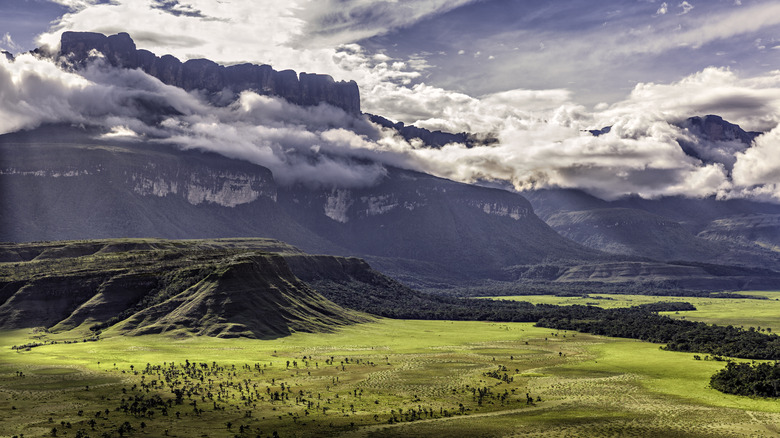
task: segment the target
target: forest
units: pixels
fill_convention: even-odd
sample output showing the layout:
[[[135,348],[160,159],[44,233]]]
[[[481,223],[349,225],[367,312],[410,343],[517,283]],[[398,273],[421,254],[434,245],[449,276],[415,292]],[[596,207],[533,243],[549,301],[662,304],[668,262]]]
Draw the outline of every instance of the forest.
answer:
[[[658,303],[646,307],[642,306],[627,308],[605,309],[589,306],[561,306],[553,311],[545,312],[537,322],[537,326],[566,330],[572,330],[605,336],[637,339],[650,342],[666,344],[664,349],[673,351],[707,353],[711,355],[766,360],[780,360],[780,337],[769,329],[760,330],[752,327],[746,330],[738,327],[713,325],[704,323],[671,318],[654,312],[665,311],[696,310],[679,308],[678,305],[689,303]]]
[[[725,393],[747,396],[772,397],[780,397],[780,363],[776,362],[774,364],[766,362],[762,363],[739,363],[730,361],[726,367],[711,377],[710,384],[713,388]]]

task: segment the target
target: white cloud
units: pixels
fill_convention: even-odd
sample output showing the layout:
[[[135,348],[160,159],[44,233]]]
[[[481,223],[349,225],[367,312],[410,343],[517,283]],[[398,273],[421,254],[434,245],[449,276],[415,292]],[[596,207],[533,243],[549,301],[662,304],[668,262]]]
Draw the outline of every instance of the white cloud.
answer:
[[[392,98],[384,104],[405,117],[414,117],[420,127],[491,134],[499,143],[469,148],[457,143],[434,149],[402,139],[392,132],[328,106],[300,107],[275,98],[244,91],[234,103],[224,107],[212,107],[199,95],[166,85],[138,71],[89,68],[82,76],[61,70],[51,62],[23,54],[13,62],[0,59],[0,132],[8,132],[49,122],[82,123],[100,126],[115,139],[138,139],[212,151],[269,167],[282,185],[296,182],[340,186],[369,185],[386,173],[382,165],[400,166],[466,182],[482,180],[506,181],[518,189],[549,187],[580,188],[607,199],[634,193],[647,198],[668,195],[703,196],[774,196],[780,171],[776,158],[780,129],[759,139],[753,148],[715,150],[707,163],[685,154],[676,140],[692,135],[674,125],[686,117],[742,105],[731,120],[748,125],[777,125],[780,109],[780,73],[744,79],[725,69],[708,69],[672,84],[639,84],[627,100],[593,111],[575,103],[567,90],[512,90],[476,98],[423,84],[408,88],[379,83],[389,88],[371,95]],[[177,109],[162,121],[148,121],[148,104]],[[595,137],[585,130],[611,125],[610,133]],[[733,162],[733,179],[727,173]]]
[[[777,148],[764,142],[746,151],[724,148],[713,152],[713,162],[705,163],[684,153],[675,140],[688,134],[674,125],[689,116],[715,113],[748,129],[771,129],[780,122],[780,71],[745,79],[724,68],[708,68],[672,83],[640,83],[624,100],[611,105],[599,104],[592,111],[577,103],[569,89],[538,90],[516,89],[476,97],[422,82],[430,65],[421,57],[395,59],[384,53],[370,53],[353,41],[365,35],[377,35],[466,3],[462,1],[406,2],[396,11],[390,1],[363,30],[352,24],[365,9],[363,1],[346,1],[344,10],[328,16],[333,4],[304,1],[218,4],[205,0],[187,2],[204,16],[175,15],[122,0],[109,3],[67,2],[75,9],[40,40],[56,46],[61,31],[73,29],[113,33],[127,30],[140,47],[181,58],[206,57],[225,63],[245,61],[271,64],[274,68],[331,74],[337,79],[354,79],[360,84],[363,110],[422,127],[495,136],[500,143],[470,148],[457,144],[430,150],[335,109],[322,107],[300,108],[277,99],[244,92],[235,104],[215,109],[194,95],[166,86],[137,72],[106,73],[95,69],[83,77],[59,70],[54,64],[25,55],[13,63],[0,59],[0,133],[48,122],[95,123],[120,138],[138,137],[212,151],[268,166],[282,183],[300,182],[342,185],[370,184],[385,172],[380,164],[366,164],[366,160],[429,172],[441,176],[468,182],[484,179],[507,181],[519,189],[537,187],[578,187],[607,198],[634,193],[649,197],[668,195],[707,196],[756,196],[776,192],[775,169],[769,164]],[[553,75],[559,68],[577,69],[569,54],[582,54],[595,65],[610,65],[611,60],[633,54],[658,53],[684,45],[694,47],[780,23],[780,4],[763,3],[708,17],[686,16],[686,31],[671,31],[675,17],[655,21],[658,27],[637,28],[630,35],[604,28],[591,37],[567,41],[544,33],[529,41],[550,41],[544,50],[520,50],[525,64]],[[183,114],[170,116],[161,124],[143,123],[128,103],[136,99],[156,99],[169,103]],[[610,134],[594,137],[584,130],[612,126]],[[480,50],[466,46],[457,53],[480,55]],[[144,85],[140,91],[129,88],[129,82]],[[302,43],[309,36],[317,41],[313,46]],[[683,13],[693,6],[682,2]],[[516,68],[506,74],[520,75]],[[733,164],[733,179],[727,170]]]
[[[80,10],[93,5],[99,1],[95,0],[50,0],[51,2],[63,5],[73,10]]]
[[[741,192],[731,193],[731,197],[750,195],[776,202],[780,201],[780,159],[780,126],[756,139],[755,146],[738,155],[733,172],[733,179],[736,185],[741,186]]]
[[[693,115],[720,114],[748,129],[770,129],[780,123],[780,72],[751,78],[741,78],[727,69],[709,68],[671,84],[638,84],[627,100],[611,105],[598,105],[594,113],[571,101],[571,93],[565,90],[530,91],[516,90],[485,96],[479,99],[421,84],[416,85],[404,95],[396,96],[397,108],[407,118],[416,118],[417,126],[454,132],[463,131],[492,133],[501,141],[496,145],[468,148],[462,145],[448,145],[440,150],[415,148],[411,145],[394,150],[407,156],[406,166],[460,181],[471,182],[483,179],[509,181],[518,189],[556,186],[584,189],[601,197],[610,198],[630,194],[652,197],[676,195],[691,196],[755,196],[755,192],[747,192],[743,184],[755,182],[742,177],[731,180],[728,171],[734,165],[735,175],[750,175],[750,160],[738,157],[747,149],[746,157],[752,156],[746,145],[727,142],[710,144],[701,154],[708,162],[686,155],[678,143],[678,139],[694,140],[691,134],[675,125]],[[596,137],[582,131],[612,125],[610,133]],[[756,183],[758,188],[771,183],[772,172],[763,172]],[[778,162],[770,158],[774,150],[761,156],[770,163]]]
[[[710,17],[698,23],[694,28],[679,35],[678,41],[682,44],[688,44],[694,47],[700,47],[707,43],[757,31],[764,28],[780,24],[780,3],[764,3],[749,7],[741,8],[737,11],[732,10],[719,16]]]
[[[301,38],[306,40],[306,46],[334,46],[384,34],[393,30],[411,25],[423,19],[447,12],[477,0],[377,0],[373,1],[357,0],[318,0],[316,1],[305,1],[300,3],[295,15],[307,22],[306,35]]]
[[[663,15],[667,14],[668,10],[668,5],[665,1],[664,3],[662,3],[658,10],[657,9],[656,15]]]
[[[19,50],[20,47],[14,42],[10,34],[11,33],[6,32],[0,40],[0,49],[4,49],[13,52]]]
[[[686,77],[677,82],[667,84],[641,83],[636,86],[627,100],[615,104],[602,114],[608,118],[623,114],[652,113],[661,114],[669,120],[685,118],[693,114],[716,114],[749,130],[765,130],[773,128],[780,122],[780,70],[750,78],[740,78],[737,74],[726,68],[715,68],[711,67]]]
[[[686,1],[681,2],[678,7],[682,9],[682,11],[677,15],[684,15],[690,12],[695,7]]]

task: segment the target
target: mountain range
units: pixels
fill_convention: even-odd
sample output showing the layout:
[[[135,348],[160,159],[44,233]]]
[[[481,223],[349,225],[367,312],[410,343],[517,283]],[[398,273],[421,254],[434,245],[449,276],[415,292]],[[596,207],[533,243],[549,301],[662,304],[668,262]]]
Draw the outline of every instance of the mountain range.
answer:
[[[111,138],[102,127],[67,124],[46,124],[36,128],[0,136],[0,241],[16,242],[108,238],[142,238],[189,239],[257,237],[276,238],[312,253],[362,257],[378,270],[410,286],[442,292],[456,288],[482,291],[505,287],[621,291],[687,289],[723,290],[779,287],[780,205],[744,200],[695,199],[678,197],[649,200],[636,197],[605,201],[578,190],[549,189],[519,192],[452,181],[386,164],[383,175],[372,185],[348,187],[279,182],[273,172],[264,166],[210,152],[183,150],[173,143]],[[76,71],[101,58],[111,68],[138,69],[169,85],[204,92],[213,103],[246,90],[284,99],[297,106],[327,105],[432,147],[458,141],[468,145],[479,140],[466,133],[452,134],[412,127],[361,113],[357,85],[353,82],[337,82],[328,76],[277,72],[269,66],[242,65],[225,67],[204,59],[181,62],[170,56],[159,57],[136,48],[129,36],[65,32],[59,58]],[[756,136],[714,115],[680,122],[696,142],[680,143],[682,150],[705,159],[724,147],[742,147]]]

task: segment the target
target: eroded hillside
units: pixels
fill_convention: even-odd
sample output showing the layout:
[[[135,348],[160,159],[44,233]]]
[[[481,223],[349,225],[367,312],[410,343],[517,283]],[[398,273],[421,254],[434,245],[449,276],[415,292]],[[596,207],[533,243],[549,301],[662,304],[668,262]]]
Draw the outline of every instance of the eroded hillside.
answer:
[[[85,325],[94,331],[111,328],[125,334],[184,333],[222,337],[274,338],[296,332],[324,332],[339,326],[367,320],[367,316],[343,308],[326,299],[294,275],[284,256],[309,257],[293,247],[271,239],[234,239],[175,241],[151,239],[122,239],[0,245],[0,329],[43,327],[56,331],[68,330]],[[331,264],[350,264],[349,260],[326,257]]]

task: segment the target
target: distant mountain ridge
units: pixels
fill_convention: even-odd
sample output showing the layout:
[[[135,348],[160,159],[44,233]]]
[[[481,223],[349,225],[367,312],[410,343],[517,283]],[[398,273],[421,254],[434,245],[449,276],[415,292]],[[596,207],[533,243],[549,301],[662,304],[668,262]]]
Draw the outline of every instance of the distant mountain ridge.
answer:
[[[60,54],[76,65],[84,65],[96,51],[102,53],[109,64],[115,67],[133,69],[139,68],[148,74],[157,78],[164,83],[182,88],[188,91],[199,89],[214,93],[228,89],[234,92],[249,90],[262,94],[281,97],[294,104],[307,106],[325,103],[342,109],[350,114],[360,114],[360,95],[356,82],[335,81],[330,75],[298,73],[292,70],[277,71],[268,65],[243,64],[223,66],[206,59],[192,59],[183,63],[171,55],[157,56],[148,50],[138,49],[129,34],[123,33],[107,36],[99,33],[66,31],[62,34]]]
[[[438,130],[432,131],[424,128],[420,128],[413,125],[406,125],[402,122],[393,122],[379,115],[367,114],[370,121],[383,127],[396,130],[405,140],[410,141],[417,138],[430,147],[440,148],[451,143],[458,143],[466,145],[468,148],[481,144],[489,144],[498,141],[492,138],[482,139],[477,138],[472,134],[463,132],[459,133],[451,133]]]
[[[716,115],[707,115],[703,116],[693,116],[674,124],[688,134],[689,138],[678,138],[677,143],[685,154],[705,163],[719,163],[724,165],[730,171],[736,161],[735,154],[744,151],[749,148],[754,140],[763,133],[754,131],[746,131],[738,125],[731,123]],[[596,137],[610,133],[613,126],[607,126],[600,129],[587,130],[590,134]]]
[[[746,131],[738,125],[731,123],[716,115],[707,115],[702,117],[698,116],[691,117],[685,120],[680,126],[694,132],[703,138],[710,141],[739,141],[749,146],[752,141],[763,133],[754,131]]]

